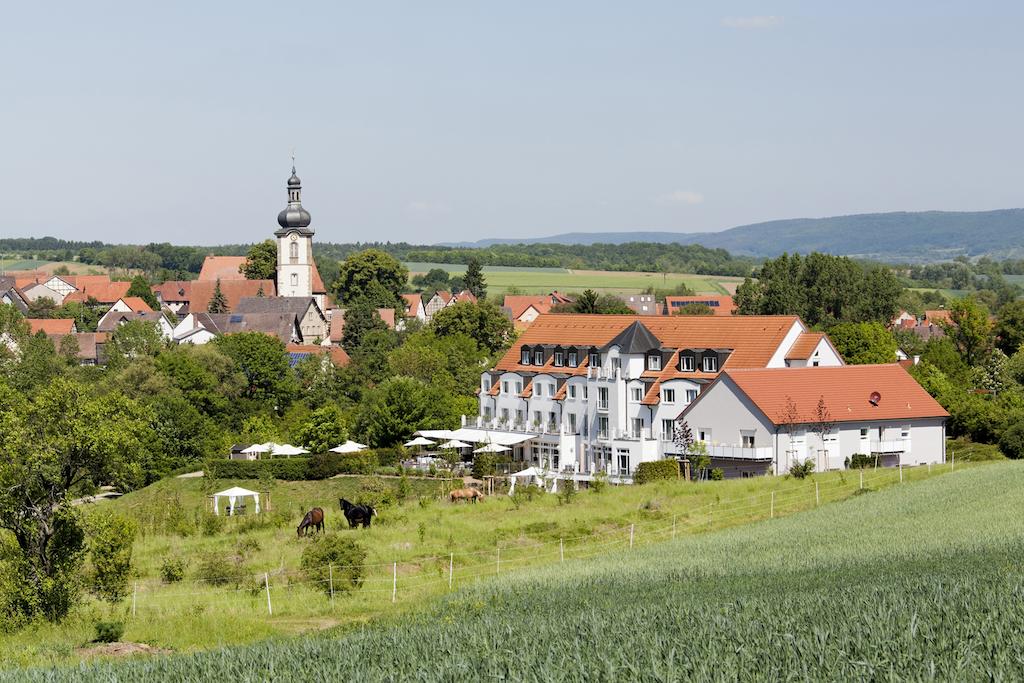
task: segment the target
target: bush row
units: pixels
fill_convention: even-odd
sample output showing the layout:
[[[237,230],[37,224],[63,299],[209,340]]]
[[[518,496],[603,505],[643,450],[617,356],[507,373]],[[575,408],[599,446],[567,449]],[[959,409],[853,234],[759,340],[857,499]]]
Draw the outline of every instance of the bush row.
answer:
[[[676,479],[680,476],[679,462],[674,459],[665,459],[657,461],[640,463],[635,470],[634,481],[637,484],[644,484],[655,480]]]
[[[401,452],[397,449],[379,449],[360,453],[348,454],[329,453],[306,457],[282,458],[250,461],[221,459],[209,461],[207,465],[208,476],[215,478],[256,479],[263,477],[271,477],[282,480],[319,480],[329,478],[338,474],[372,474],[382,467],[394,467],[401,461]]]

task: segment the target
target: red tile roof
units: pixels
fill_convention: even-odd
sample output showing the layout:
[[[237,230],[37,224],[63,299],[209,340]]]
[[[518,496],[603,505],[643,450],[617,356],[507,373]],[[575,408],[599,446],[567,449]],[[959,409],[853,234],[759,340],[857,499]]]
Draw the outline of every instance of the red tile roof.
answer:
[[[801,334],[786,355],[786,360],[808,360],[825,335],[822,333],[810,332],[806,332]]]
[[[666,296],[666,310],[668,314],[673,314],[685,305],[698,303],[708,305],[715,316],[725,316],[732,315],[735,307],[733,298],[729,296],[696,295],[692,296]]]
[[[168,281],[154,288],[165,302],[186,302],[192,312],[207,312],[217,281],[200,281]],[[227,301],[229,310],[234,310],[242,298],[258,296],[261,286],[265,297],[274,296],[277,290],[273,280],[243,280],[221,280],[221,291]]]
[[[936,310],[925,310],[925,319],[929,322],[937,324],[940,321],[953,322],[949,310],[941,309]]]
[[[949,417],[947,413],[904,368],[896,364],[878,365],[851,365],[832,367],[822,367],[725,370],[715,383],[730,379],[758,408],[775,425],[786,424],[787,403],[790,398],[796,405],[800,423],[808,424],[816,422],[815,413],[819,400],[823,398],[834,422],[890,420],[901,420],[936,417]],[[876,406],[869,402],[874,391],[881,396]],[[710,387],[700,394],[705,395],[711,391]]]
[[[29,324],[31,333],[35,334],[41,331],[47,335],[63,335],[72,334],[75,324],[75,319],[37,319],[29,318],[25,320]]]
[[[303,345],[295,344],[286,344],[286,350],[290,353],[328,354],[333,364],[339,367],[343,367],[350,362],[350,358],[346,352],[341,347],[335,346]]]
[[[152,312],[152,308],[140,297],[125,297],[120,300],[130,307],[133,312]]]
[[[74,284],[79,290],[69,294],[65,299],[65,303],[74,301],[85,302],[90,298],[94,298],[99,303],[112,305],[117,301],[125,297],[130,286],[130,282],[102,280],[98,280],[85,282],[78,279],[79,284]],[[93,278],[104,278],[107,276],[78,276]]]
[[[205,258],[198,277],[198,281],[235,280],[245,280],[245,275],[240,272],[241,266],[246,262],[246,256],[216,256],[210,255]]]
[[[403,293],[401,295],[405,302],[406,306],[406,310],[414,314],[416,313],[418,309],[422,304],[421,294],[417,293]]]
[[[326,294],[326,289],[315,261],[312,264],[312,273],[311,277],[312,279],[311,286],[313,294]]]
[[[518,319],[532,306],[536,309],[538,313],[548,313],[552,306],[550,296],[516,295],[505,295],[503,302],[503,308],[508,308],[514,321]]]

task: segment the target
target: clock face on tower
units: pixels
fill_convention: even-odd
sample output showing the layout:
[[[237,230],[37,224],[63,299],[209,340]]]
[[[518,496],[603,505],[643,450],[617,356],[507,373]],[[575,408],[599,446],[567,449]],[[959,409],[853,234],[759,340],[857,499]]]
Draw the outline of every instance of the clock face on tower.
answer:
[[[298,239],[298,235],[294,233],[293,232],[290,236],[290,240],[294,242],[296,242]]]

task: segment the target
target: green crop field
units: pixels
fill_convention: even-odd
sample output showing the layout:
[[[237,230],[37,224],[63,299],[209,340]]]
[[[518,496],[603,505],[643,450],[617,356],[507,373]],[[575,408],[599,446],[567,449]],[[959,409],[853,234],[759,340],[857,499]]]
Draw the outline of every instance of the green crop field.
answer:
[[[480,504],[456,506],[436,499],[444,482],[410,479],[407,502],[383,507],[373,529],[354,531],[340,528],[337,497],[359,498],[365,481],[354,477],[317,482],[277,483],[272,486],[273,513],[230,520],[226,525],[209,526],[203,513],[205,494],[233,483],[261,490],[267,482],[205,482],[201,479],[169,479],[107,504],[138,519],[142,534],[135,546],[136,598],[114,607],[90,601],[61,625],[40,625],[0,637],[0,660],[4,667],[71,663],[80,659],[97,619],[126,619],[125,641],[141,642],[181,653],[337,627],[342,635],[370,619],[383,634],[391,620],[407,618],[407,628],[422,629],[422,613],[454,588],[453,602],[438,607],[450,626],[455,605],[495,604],[496,618],[509,609],[506,630],[520,617],[513,607],[530,584],[553,581],[563,568],[552,574],[532,574],[533,568],[562,564],[574,577],[628,565],[624,549],[651,560],[651,577],[666,554],[696,561],[688,547],[665,546],[675,537],[717,537],[719,530],[822,507],[849,498],[881,498],[881,493],[861,496],[860,472],[833,472],[802,481],[778,477],[695,484],[680,481],[609,489],[601,493],[581,492],[567,505],[548,494],[527,502],[497,495]],[[328,533],[352,534],[368,551],[362,587],[334,600],[298,568],[300,555],[311,541],[296,539],[293,529],[301,512],[316,503],[327,510]],[[896,502],[937,478],[958,487],[971,480],[965,473],[921,467],[905,470],[902,487],[898,470],[866,471],[862,490],[891,489]],[[234,586],[216,587],[205,584],[198,569],[200,558],[214,553],[242,559],[244,577]],[[163,585],[158,568],[168,556],[188,561],[185,580]],[[917,522],[941,533],[949,510],[938,509]],[[297,648],[323,647],[310,635],[306,641],[282,642],[281,657],[291,657]],[[619,584],[627,601],[636,577],[608,577],[609,584]],[[969,466],[981,470],[998,468],[1007,482],[1018,471],[1002,464]],[[864,526],[889,529],[891,521],[887,511],[875,521]],[[831,537],[835,512],[816,533]],[[551,586],[554,592],[577,595],[577,585]],[[852,546],[874,542],[856,535],[848,538]],[[531,640],[517,628],[515,642],[527,645]],[[646,555],[640,549],[661,546],[669,549]],[[594,593],[595,609],[610,597]],[[266,610],[268,586],[273,602],[273,616]],[[258,650],[240,650],[234,657],[247,657]],[[716,544],[709,539],[693,547],[710,548]],[[935,497],[946,502],[954,488]],[[396,492],[399,479],[384,480]],[[614,619],[615,615],[595,614],[594,619]],[[775,528],[758,525],[756,535]],[[469,662],[457,663],[470,676]],[[494,596],[510,590],[508,601]],[[342,666],[328,657],[324,666]],[[474,620],[486,616],[473,609]]]
[[[519,268],[486,266],[484,271],[490,293],[499,293],[514,287],[525,293],[546,293],[556,290],[563,292],[578,292],[589,288],[599,292],[620,294],[639,293],[649,287],[669,290],[682,283],[699,293],[725,294],[732,292],[743,279],[734,277],[671,273],[664,274],[658,273],[587,270],[569,270],[557,268]],[[433,268],[443,269],[454,275],[462,275],[466,266],[454,264],[426,263],[411,263],[405,263],[412,274],[424,273]]]
[[[1023,608],[1024,467],[1005,461],[862,493],[845,501],[798,514],[636,548],[605,552],[599,557],[480,580],[445,599],[370,625],[315,637],[277,640],[209,652],[69,669],[11,672],[9,680],[410,680],[537,680],[1019,680],[1024,674]]]

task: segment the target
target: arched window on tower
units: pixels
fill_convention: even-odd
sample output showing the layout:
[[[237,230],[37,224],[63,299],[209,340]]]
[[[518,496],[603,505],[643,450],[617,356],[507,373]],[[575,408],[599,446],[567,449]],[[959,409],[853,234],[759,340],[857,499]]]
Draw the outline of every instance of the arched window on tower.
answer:
[[[291,276],[291,286],[293,287],[297,287],[298,285],[298,274],[296,273],[292,273]]]
[[[298,242],[291,242],[289,246],[289,251],[290,259],[294,261],[298,259]]]

